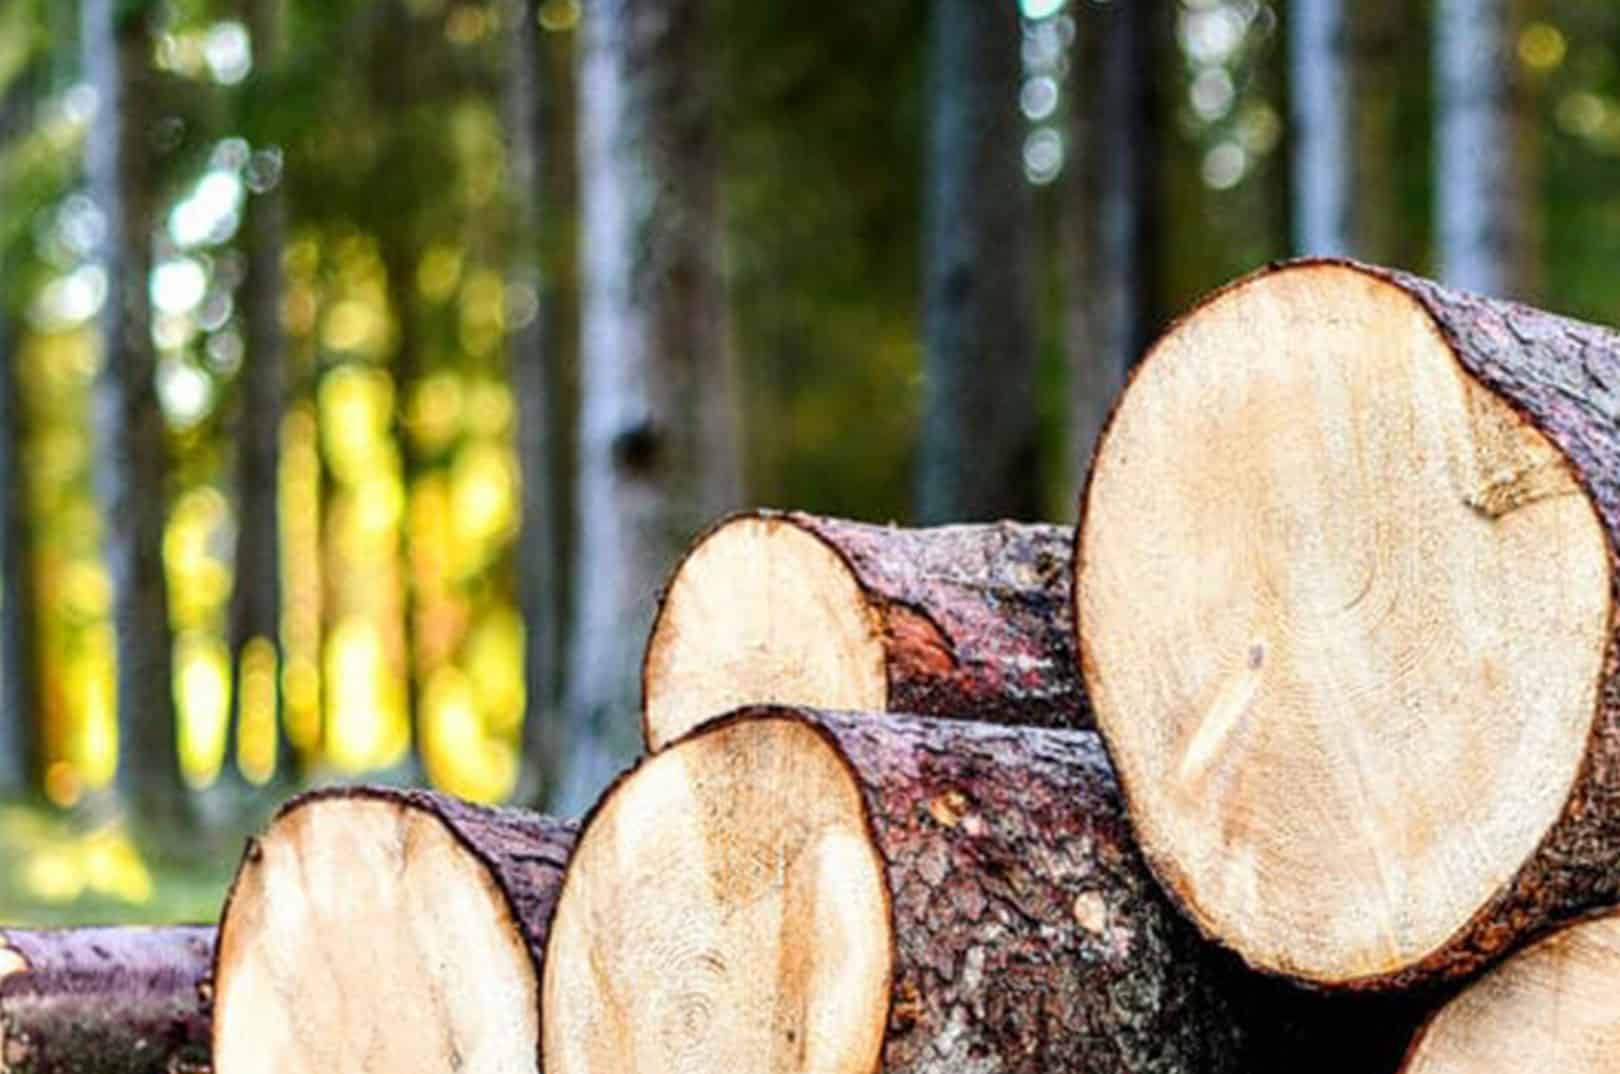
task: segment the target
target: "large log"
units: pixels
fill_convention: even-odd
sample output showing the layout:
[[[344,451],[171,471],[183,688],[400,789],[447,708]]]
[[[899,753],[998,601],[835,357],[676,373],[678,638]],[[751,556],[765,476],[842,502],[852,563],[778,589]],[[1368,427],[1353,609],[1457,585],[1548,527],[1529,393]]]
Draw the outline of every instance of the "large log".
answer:
[[[743,704],[780,703],[874,712],[895,711],[1054,727],[1090,727],[1074,653],[1069,586],[1073,531],[1066,527],[1009,523],[912,529],[858,523],[803,514],[756,511],[725,519],[696,542],[672,577],[651,634],[644,661],[644,716],[647,745],[655,751],[702,722]]]
[[[177,1074],[208,1069],[210,986],[214,928],[201,926],[105,927],[52,930],[0,929],[0,1072],[7,1074]]]
[[[930,719],[761,707],[720,718],[648,759],[612,787],[585,824],[552,921],[542,997],[544,1063],[548,1073],[714,1071],[947,1074],[966,1072],[1216,1072],[1242,1069],[1239,1035],[1198,953],[1198,939],[1165,902],[1134,848],[1113,779],[1095,734]]]
[[[1415,1037],[1401,1074],[1520,1074],[1531,1070],[1566,1074],[1601,1074],[1615,1069],[1620,1042],[1620,915],[1610,911],[1563,926],[1501,963],[1442,1008]]]
[[[225,905],[219,935],[213,1044],[216,1074],[437,1074],[457,1070],[507,1073],[539,1070],[538,986],[546,925],[575,832],[573,824],[519,811],[482,808],[432,793],[379,788],[314,791],[287,804],[262,837],[250,843]]]
[[[1257,967],[1328,988],[1393,988],[1452,979],[1474,970],[1532,931],[1620,895],[1620,335],[1536,310],[1454,291],[1409,275],[1347,262],[1312,260],[1268,268],[1213,296],[1169,332],[1147,356],[1111,418],[1088,484],[1076,557],[1077,624],[1086,684],[1149,863],[1199,926]]]

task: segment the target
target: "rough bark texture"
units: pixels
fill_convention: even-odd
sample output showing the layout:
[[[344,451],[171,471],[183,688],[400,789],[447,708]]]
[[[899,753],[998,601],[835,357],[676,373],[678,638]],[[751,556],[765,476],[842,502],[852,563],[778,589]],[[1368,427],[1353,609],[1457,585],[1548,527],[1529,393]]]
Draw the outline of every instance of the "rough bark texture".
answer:
[[[0,1071],[13,1074],[174,1074],[209,1070],[212,954],[215,930],[209,926],[150,928],[92,928],[45,931],[11,929],[0,931]]]
[[[888,710],[938,716],[966,716],[985,722],[1065,728],[1089,728],[1093,720],[1078,671],[1070,596],[1072,528],[1052,525],[1003,523],[911,529],[867,524],[798,513],[757,512],[757,517],[780,517],[819,538],[845,562],[882,622],[887,658]]]
[[[549,796],[552,807],[571,812],[594,799],[609,777],[637,752],[635,725],[623,717],[637,708],[641,649],[662,577],[704,520],[735,505],[739,492],[735,392],[726,299],[720,263],[716,135],[704,40],[707,4],[700,0],[603,0],[585,5],[580,28],[579,147],[583,226],[581,388],[572,632],[558,763],[565,779]]]
[[[967,0],[937,0],[932,4],[930,101],[932,106],[926,189],[924,291],[925,380],[915,512],[924,523],[1034,516],[1038,510],[1032,202],[1020,157],[1024,125],[1017,104],[1022,71],[1020,19],[1016,5]]]
[[[533,296],[533,314],[512,331],[508,341],[509,363],[517,409],[517,454],[522,476],[521,534],[517,549],[519,590],[525,627],[525,699],[523,747],[526,781],[541,785],[521,789],[519,800],[530,800],[557,779],[555,727],[560,639],[559,602],[559,509],[556,478],[559,449],[558,422],[553,402],[558,382],[557,359],[548,334],[550,295],[542,260],[540,239],[547,198],[544,156],[549,95],[543,90],[538,19],[541,0],[505,0],[509,35],[504,100],[510,185],[514,193],[515,228],[510,277],[512,285]]]
[[[279,188],[259,193],[250,208],[245,278],[242,285],[245,350],[239,377],[236,449],[237,527],[228,623],[233,682],[223,772],[240,774],[239,742],[243,692],[244,651],[257,638],[272,646],[275,683],[276,775],[292,778],[296,761],[288,737],[282,732],[280,676],[282,664],[281,628],[280,439],[286,391],[285,349],[281,320],[285,207]],[[245,11],[259,62],[260,82],[279,53],[281,0],[250,0]]]
[[[546,931],[578,828],[577,823],[523,810],[481,806],[432,791],[373,786],[315,790],[292,799],[277,813],[278,818],[315,802],[352,798],[382,801],[430,814],[444,825],[489,871],[510,904],[533,960],[537,981],[543,964]],[[250,845],[246,861],[251,862],[254,851]],[[229,913],[229,896],[224,911]]]
[[[1071,137],[1076,149],[1064,190],[1064,237],[1069,274],[1066,296],[1065,334],[1070,383],[1070,455],[1076,476],[1086,473],[1099,432],[1130,368],[1149,340],[1152,296],[1152,220],[1156,190],[1152,172],[1153,153],[1151,34],[1139,4],[1089,5],[1077,20],[1077,89],[1070,103]]]
[[[1620,615],[1620,333],[1519,305],[1455,291],[1410,274],[1357,266],[1408,291],[1431,315],[1465,369],[1515,408],[1565,455],[1575,479],[1594,507],[1608,537],[1612,608]],[[1562,815],[1512,880],[1443,948],[1387,983],[1400,985],[1471,972],[1534,931],[1578,913],[1620,900],[1620,621],[1613,621],[1587,754]]]
[[[1294,0],[1288,12],[1290,88],[1291,92],[1294,246],[1299,252],[1320,255],[1342,255],[1351,252],[1353,197],[1351,94],[1347,16],[1342,0]]]
[[[106,551],[112,584],[119,744],[116,781],[136,824],[160,837],[191,820],[190,796],[180,768],[169,607],[162,550],[166,518],[164,421],[156,395],[148,297],[155,204],[151,134],[157,95],[144,5],[126,5],[113,0],[86,0],[81,11],[86,71],[99,102],[87,140],[86,168],[90,190],[106,224],[100,252],[108,283],[108,296],[100,315],[101,364],[94,391],[97,491],[106,528]]]
[[[1029,1072],[1212,1072],[1244,1069],[1241,1035],[1203,962],[1195,936],[1163,899],[1136,850],[1114,779],[1096,735],[899,716],[884,717],[759,707],[723,719],[790,717],[822,730],[850,765],[865,797],[873,837],[886,864],[894,929],[893,975],[882,1067],[885,1074],[958,1074],[965,1071]]]
[[[9,293],[0,292],[0,795],[16,797],[38,788],[41,767],[35,638],[36,625],[30,525],[23,454],[25,437],[21,376],[19,357],[22,338],[12,322]],[[0,150],[11,147],[32,121],[34,71],[20,72],[0,103]],[[0,287],[9,291],[11,252],[0,248]]]
[[[1513,0],[1440,0],[1435,13],[1435,107],[1437,118],[1435,189],[1440,277],[1453,286],[1504,297],[1525,297],[1533,279],[1532,227],[1517,86]]]

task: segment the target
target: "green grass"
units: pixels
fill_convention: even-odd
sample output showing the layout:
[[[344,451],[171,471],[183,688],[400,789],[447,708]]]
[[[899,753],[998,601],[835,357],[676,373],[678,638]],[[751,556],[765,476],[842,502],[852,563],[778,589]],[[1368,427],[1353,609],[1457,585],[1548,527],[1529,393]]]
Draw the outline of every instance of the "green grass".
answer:
[[[0,924],[16,926],[139,923],[207,923],[217,921],[222,900],[238,862],[244,838],[260,826],[260,817],[242,817],[166,846],[161,854],[136,846],[121,817],[111,810],[66,812],[35,804],[0,803]]]

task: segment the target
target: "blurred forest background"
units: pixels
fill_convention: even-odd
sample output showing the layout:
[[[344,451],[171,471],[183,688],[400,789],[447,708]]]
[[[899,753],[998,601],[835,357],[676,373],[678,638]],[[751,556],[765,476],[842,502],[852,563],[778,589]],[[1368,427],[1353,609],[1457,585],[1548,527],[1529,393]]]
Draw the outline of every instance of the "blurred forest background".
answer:
[[[875,0],[846,7],[691,0],[0,0],[0,857],[0,921],[212,918],[244,834],[298,786],[341,780],[424,781],[463,796],[578,810],[637,746],[638,659],[659,585],[689,539],[720,511],[757,503],[909,523],[1010,516],[1070,519],[1094,434],[1129,365],[1170,316],[1231,277],[1289,253],[1353,254],[1612,324],[1620,315],[1620,0]]]

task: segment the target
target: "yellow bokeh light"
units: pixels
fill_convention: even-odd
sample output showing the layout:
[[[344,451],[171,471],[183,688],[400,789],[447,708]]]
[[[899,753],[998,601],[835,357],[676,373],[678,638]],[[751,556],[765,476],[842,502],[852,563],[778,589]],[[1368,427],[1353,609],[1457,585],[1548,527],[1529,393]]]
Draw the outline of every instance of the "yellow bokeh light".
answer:
[[[181,638],[177,651],[178,702],[180,722],[180,749],[182,768],[188,780],[197,786],[204,786],[216,776],[223,758],[230,692],[228,651],[222,639],[210,633],[191,632]]]
[[[1550,71],[1561,65],[1567,52],[1566,40],[1561,31],[1546,22],[1536,22],[1529,25],[1521,32],[1518,42],[1518,53],[1521,60],[1527,67],[1537,71]]]
[[[278,737],[277,720],[277,658],[274,644],[268,638],[256,637],[248,641],[241,654],[239,675],[241,695],[239,710],[238,763],[243,774],[253,783],[264,784],[274,775]]]
[[[325,681],[327,685],[330,714],[325,745],[328,758],[344,770],[359,771],[397,763],[408,745],[409,735],[403,713],[400,683],[386,661],[383,644],[374,624],[363,617],[350,616],[337,623],[327,644]]]

